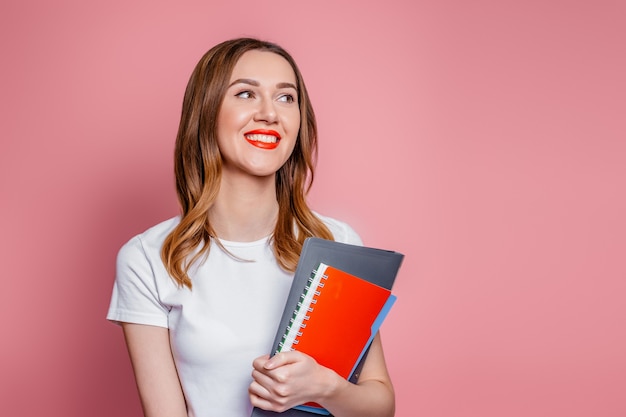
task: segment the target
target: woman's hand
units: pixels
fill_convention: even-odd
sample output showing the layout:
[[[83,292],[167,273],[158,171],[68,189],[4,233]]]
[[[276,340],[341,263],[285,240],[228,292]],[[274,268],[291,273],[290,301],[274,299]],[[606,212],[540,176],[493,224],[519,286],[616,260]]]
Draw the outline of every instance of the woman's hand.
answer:
[[[357,384],[350,383],[332,370],[321,365],[308,355],[295,351],[280,353],[271,358],[266,355],[253,360],[253,381],[249,388],[250,400],[253,406],[266,410],[282,412],[301,404],[312,402],[320,404],[337,417],[392,417],[395,412],[394,391],[386,368],[380,335],[376,335],[371,345]]]
[[[295,406],[308,402],[322,402],[324,397],[330,393],[341,377],[331,370],[320,365],[311,357],[303,353],[295,351],[280,352],[271,358],[267,355],[255,359],[253,363],[252,382],[249,388],[250,399],[253,406],[263,409],[278,412],[282,412]]]

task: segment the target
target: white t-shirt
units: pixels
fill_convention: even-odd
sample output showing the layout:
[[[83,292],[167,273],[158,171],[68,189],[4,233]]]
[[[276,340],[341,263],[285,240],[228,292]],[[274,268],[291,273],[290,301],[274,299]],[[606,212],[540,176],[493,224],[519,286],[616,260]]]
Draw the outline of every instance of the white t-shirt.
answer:
[[[287,273],[278,266],[268,238],[252,242],[240,242],[220,241],[232,254],[247,261],[235,259],[212,242],[208,258],[191,269],[192,290],[177,286],[167,272],[160,258],[160,251],[165,238],[180,220],[176,217],[161,223],[134,237],[120,249],[117,260],[117,272],[107,319],[116,322],[127,322],[165,327],[169,329],[171,347],[190,417],[248,417],[252,408],[248,398],[248,387],[251,382],[252,362],[256,357],[269,353],[294,275]],[[360,245],[361,241],[355,231],[346,224],[327,217],[319,216],[330,229],[336,241]]]

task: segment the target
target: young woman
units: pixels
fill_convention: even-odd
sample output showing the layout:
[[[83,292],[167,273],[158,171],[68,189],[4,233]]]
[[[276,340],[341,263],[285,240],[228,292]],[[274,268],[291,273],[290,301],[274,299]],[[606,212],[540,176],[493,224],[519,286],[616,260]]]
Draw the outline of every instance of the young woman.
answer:
[[[304,198],[312,180],[317,144],[316,119],[301,75],[292,57],[278,45],[244,37],[224,42],[207,51],[196,67],[187,86],[175,150],[175,174],[182,215],[159,224],[130,240],[119,252],[116,278],[108,318],[122,325],[145,415],[149,417],[207,416],[248,417],[253,406],[279,412],[312,400],[324,406],[337,417],[386,417],[394,414],[394,394],[385,364],[379,335],[375,338],[357,384],[350,383],[304,354],[296,351],[280,353],[270,359],[269,353],[305,237],[315,236],[360,245],[359,236],[346,224],[312,212]]]

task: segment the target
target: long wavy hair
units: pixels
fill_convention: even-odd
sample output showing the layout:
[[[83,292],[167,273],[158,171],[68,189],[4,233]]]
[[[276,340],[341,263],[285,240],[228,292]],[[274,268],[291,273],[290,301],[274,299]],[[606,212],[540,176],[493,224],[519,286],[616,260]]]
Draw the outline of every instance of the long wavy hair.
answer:
[[[250,38],[238,38],[221,43],[212,48],[200,59],[191,76],[185,92],[180,123],[175,144],[175,167],[176,189],[182,212],[181,220],[165,240],[160,256],[168,272],[177,284],[191,289],[192,285],[188,272],[191,265],[209,252],[211,238],[216,236],[209,219],[208,213],[217,196],[221,177],[222,159],[217,140],[217,125],[218,115],[235,65],[244,53],[251,50],[257,50],[275,53],[288,61],[296,75],[301,123],[295,147],[290,157],[277,173],[275,181],[279,212],[277,222],[271,239],[274,253],[280,267],[291,272],[295,271],[304,240],[312,236],[333,240],[332,233],[307,205],[305,197],[313,182],[315,161],[317,156],[317,128],[314,112],[302,76],[293,58],[281,47],[273,43]],[[221,246],[217,238],[216,243]]]

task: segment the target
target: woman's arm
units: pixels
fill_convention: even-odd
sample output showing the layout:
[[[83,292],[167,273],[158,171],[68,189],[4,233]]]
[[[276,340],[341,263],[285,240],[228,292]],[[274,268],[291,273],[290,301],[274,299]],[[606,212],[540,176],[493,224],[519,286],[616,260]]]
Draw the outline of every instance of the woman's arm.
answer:
[[[171,351],[168,329],[163,327],[126,323],[122,323],[125,337],[145,417],[187,417],[186,405]]]
[[[254,360],[253,381],[250,387],[250,398],[253,405],[263,409],[280,412],[306,402],[312,401],[320,404],[329,410],[335,417],[393,417],[395,410],[395,400],[393,388],[386,368],[380,336],[378,334],[373,341],[357,384],[350,383],[333,371],[318,364],[309,356],[296,351],[279,353],[270,359],[266,356]]]

